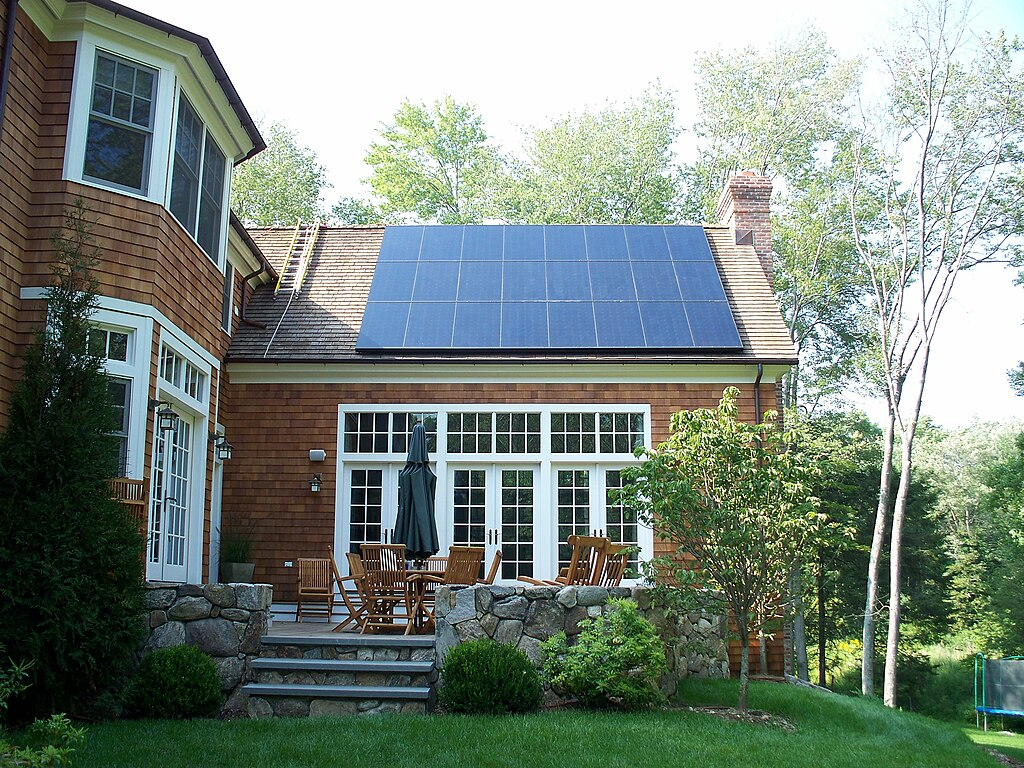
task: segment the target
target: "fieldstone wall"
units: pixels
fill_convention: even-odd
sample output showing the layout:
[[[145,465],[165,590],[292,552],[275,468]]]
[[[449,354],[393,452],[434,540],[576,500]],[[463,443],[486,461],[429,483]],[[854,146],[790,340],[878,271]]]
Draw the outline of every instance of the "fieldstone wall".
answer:
[[[438,587],[436,599],[436,643],[438,663],[443,665],[443,658],[449,649],[465,641],[486,637],[520,648],[539,669],[542,663],[540,642],[564,630],[571,640],[580,630],[579,623],[587,618],[602,615],[610,598],[631,598],[637,602],[642,614],[655,625],[665,642],[668,671],[661,681],[661,689],[668,697],[675,693],[679,680],[688,676],[727,678],[729,673],[725,618],[701,610],[675,614],[653,605],[647,588],[608,588],[592,586],[549,587],[545,586],[494,586],[478,585],[471,587]],[[558,700],[549,690],[545,698],[550,702]]]
[[[211,656],[217,668],[225,699],[222,715],[246,715],[246,697],[240,688],[252,679],[251,660],[261,653],[261,639],[266,632],[273,588],[268,584],[244,584],[170,585],[148,582],[146,586],[144,622],[150,631],[140,655],[147,654],[157,649],[186,644],[193,645]]]

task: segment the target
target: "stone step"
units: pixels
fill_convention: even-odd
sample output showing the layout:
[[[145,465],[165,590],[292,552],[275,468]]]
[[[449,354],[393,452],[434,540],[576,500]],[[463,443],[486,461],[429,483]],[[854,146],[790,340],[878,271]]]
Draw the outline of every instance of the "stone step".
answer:
[[[320,634],[316,635],[282,634],[276,633],[272,635],[264,635],[261,640],[264,646],[286,645],[303,646],[333,646],[407,648],[432,648],[435,643],[435,635],[409,635],[339,634],[335,636]]]
[[[264,657],[252,660],[251,666],[253,670],[266,670],[282,672],[291,671],[356,672],[369,672],[387,674],[405,674],[409,675],[428,674],[434,669],[434,661],[423,661],[359,660],[337,659],[300,659]]]
[[[249,683],[244,686],[244,690],[251,696],[264,698],[277,697],[286,697],[307,699],[347,699],[370,700],[412,700],[425,701],[429,699],[431,691],[430,687],[396,686],[325,685],[324,685]]]

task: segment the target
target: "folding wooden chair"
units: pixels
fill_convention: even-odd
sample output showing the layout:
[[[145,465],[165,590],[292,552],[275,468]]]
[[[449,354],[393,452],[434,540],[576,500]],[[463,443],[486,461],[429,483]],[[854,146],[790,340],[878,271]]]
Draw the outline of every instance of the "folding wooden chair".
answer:
[[[365,572],[363,580],[369,605],[361,630],[365,633],[399,628],[396,622],[400,618],[410,623],[412,615],[412,606],[407,581],[407,572],[405,556],[405,545],[361,544],[362,562]],[[406,612],[404,616],[397,614],[396,610],[400,605],[404,605]]]
[[[333,619],[334,595],[335,583],[334,579],[333,560],[328,558],[298,558],[296,622],[302,623],[303,613],[326,616],[328,623]],[[313,602],[313,606],[306,605]]]
[[[518,577],[520,581],[536,585],[552,586],[595,585],[600,577],[604,562],[606,549],[611,540],[603,537],[583,536],[568,536],[567,543],[573,548],[569,566],[553,580],[543,580],[525,576]]]
[[[619,587],[628,564],[629,550],[616,544],[610,544],[606,550],[602,568],[598,580],[594,583],[599,586],[612,587]]]
[[[444,573],[440,575],[429,573],[417,573],[408,577],[410,591],[415,597],[411,612],[414,620],[406,627],[406,634],[410,633],[418,627],[425,628],[433,625],[436,588],[440,585],[476,585],[483,559],[484,549],[479,547],[451,546]]]
[[[342,600],[348,613],[347,617],[332,629],[332,631],[340,631],[350,624],[354,624],[361,629],[368,607],[365,598],[365,591],[362,581],[365,572],[358,554],[348,553],[350,575],[341,577],[334,555],[333,547],[329,546],[330,559],[335,580],[338,585]],[[351,582],[356,595],[357,605],[353,600],[346,589],[345,582]]]
[[[502,550],[496,550],[489,570],[485,578],[478,580],[478,583],[490,585],[493,584],[498,572],[502,559]]]

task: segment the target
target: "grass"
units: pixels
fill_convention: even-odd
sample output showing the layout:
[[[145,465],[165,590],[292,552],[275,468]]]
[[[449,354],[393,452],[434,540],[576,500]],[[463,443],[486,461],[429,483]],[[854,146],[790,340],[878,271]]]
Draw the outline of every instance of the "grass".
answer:
[[[245,768],[348,765],[420,768],[532,767],[623,768],[698,765],[707,768],[746,766],[827,766],[861,768],[866,765],[898,765],[904,768],[965,768],[998,766],[959,729],[917,715],[891,711],[872,701],[823,694],[778,684],[751,685],[751,706],[781,715],[797,725],[795,735],[773,728],[731,722],[699,713],[671,710],[634,714],[561,711],[518,717],[432,717],[394,716],[258,721],[151,721],[106,723],[89,728],[86,744],[75,763],[77,767],[129,768],[216,766]],[[691,704],[731,704],[736,701],[736,683],[724,681],[690,681],[682,691],[681,700]]]
[[[975,743],[985,748],[996,750],[1020,762],[1024,762],[1024,734],[1003,732],[992,730],[992,725],[998,725],[998,720],[994,721],[990,717],[990,730],[986,732],[972,726],[963,729],[964,733]]]

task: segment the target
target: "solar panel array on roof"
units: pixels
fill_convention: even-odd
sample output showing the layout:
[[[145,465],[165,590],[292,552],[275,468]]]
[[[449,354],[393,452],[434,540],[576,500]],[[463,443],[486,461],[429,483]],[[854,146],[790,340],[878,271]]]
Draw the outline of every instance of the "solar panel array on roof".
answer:
[[[392,226],[386,227],[356,347],[358,352],[449,350],[567,350],[722,349],[739,348],[741,343],[703,227],[650,225],[510,226]]]

